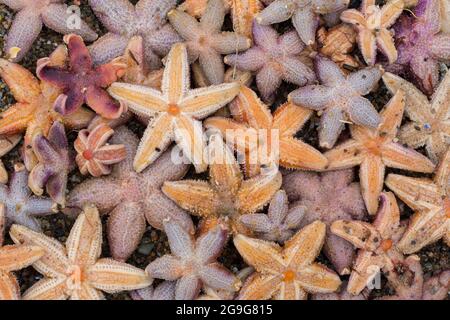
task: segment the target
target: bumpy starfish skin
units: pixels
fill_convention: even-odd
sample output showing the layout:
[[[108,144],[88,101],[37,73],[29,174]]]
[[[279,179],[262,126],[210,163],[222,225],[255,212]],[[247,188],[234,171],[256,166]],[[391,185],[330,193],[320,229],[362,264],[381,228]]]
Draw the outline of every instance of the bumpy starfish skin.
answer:
[[[17,103],[11,106],[5,111],[0,114],[0,135],[6,135],[17,134],[25,132],[24,146],[23,150],[25,164],[28,170],[32,169],[37,161],[30,147],[32,138],[37,131],[41,131],[47,137],[50,128],[55,121],[61,121],[69,129],[80,129],[86,127],[94,116],[93,113],[85,108],[81,108],[71,115],[63,116],[53,110],[53,105],[56,99],[61,92],[46,81],[40,81],[33,76],[30,72],[21,66],[0,58],[0,75],[9,87]],[[50,65],[64,67],[67,56],[67,52],[64,46],[59,46],[50,56],[47,60]]]
[[[402,272],[397,272],[395,269],[391,271],[386,275],[389,283],[395,290],[396,294],[392,296],[385,296],[380,299],[387,300],[443,300],[447,297],[450,286],[450,270],[444,271],[437,275],[426,280],[425,281],[419,257],[414,255],[408,257],[401,265]]]
[[[285,175],[283,179],[283,187],[286,191],[291,204],[294,206],[302,206],[306,207],[305,215],[301,223],[302,227],[314,221],[319,220],[325,223],[328,227],[335,221],[339,219],[356,220],[360,220],[364,218],[366,214],[365,206],[361,193],[359,183],[353,182],[354,178],[354,174],[352,169],[324,173],[320,174],[298,171]],[[331,261],[340,274],[344,274],[348,273],[354,256],[354,248],[350,243],[328,232],[325,239],[324,253]]]
[[[244,171],[247,176],[252,177],[260,173],[260,167],[280,163],[282,167],[309,170],[319,170],[324,169],[328,161],[318,150],[294,137],[312,115],[312,111],[291,103],[287,103],[279,107],[272,116],[269,108],[258,98],[255,92],[245,86],[241,86],[240,92],[236,99],[230,104],[230,109],[234,119],[219,117],[211,117],[204,122],[206,129],[218,129],[229,144],[234,145],[238,153],[244,157]]]
[[[27,245],[12,245],[2,246],[4,238],[5,214],[5,206],[0,203],[0,300],[20,300],[20,288],[15,276],[10,272],[19,270],[29,266],[39,259],[44,255],[45,251],[41,248],[37,246]]]
[[[68,179],[68,175],[72,168],[73,162],[69,154],[69,147],[63,123],[56,121],[52,126],[49,131],[47,139],[42,133],[36,133],[32,139],[32,148],[38,160],[37,164],[30,173],[28,183],[31,190],[37,195],[41,196],[44,192],[44,187],[48,195],[57,203],[63,207],[65,204],[65,195]]]
[[[185,44],[177,43],[171,50],[167,58],[162,84],[161,92],[154,89],[142,86],[116,82],[109,89],[110,94],[127,105],[129,109],[138,115],[148,118],[152,118],[144,134],[136,154],[134,162],[135,171],[140,172],[155,161],[163,151],[167,149],[172,141],[176,142],[185,155],[194,165],[197,172],[203,172],[208,168],[204,155],[206,144],[206,139],[201,120],[221,108],[233,99],[239,93],[239,85],[235,83],[228,83],[197,89],[190,89],[190,76],[187,52]]]
[[[102,291],[109,293],[115,293],[120,291],[141,289],[150,285],[152,280],[144,271],[133,266],[107,258],[100,258],[102,245],[102,226],[98,211],[94,206],[86,206],[75,222],[64,246],[56,240],[19,225],[12,225],[10,233],[11,237],[16,244],[39,246],[45,251],[45,255],[32,266],[45,277],[26,291],[23,297],[26,300],[59,300],[69,298],[73,300],[95,300],[104,299]]]
[[[289,100],[296,104],[318,111],[322,113],[319,134],[320,145],[325,148],[332,148],[336,142],[340,133],[344,130],[345,121],[350,121],[356,124],[370,128],[376,128],[380,122],[380,117],[375,109],[369,100],[363,97],[375,88],[381,76],[381,70],[376,67],[367,68],[357,71],[345,76],[337,64],[322,56],[318,56],[315,60],[315,64],[316,72],[322,85],[311,85],[295,90],[289,94]]]
[[[227,231],[218,226],[201,235],[196,239],[175,222],[169,220],[164,222],[164,229],[168,238],[171,254],[165,255],[153,261],[147,266],[146,271],[151,277],[173,281],[177,280],[175,291],[175,300],[191,300],[196,298],[204,285],[214,289],[234,292],[238,291],[241,285],[240,280],[216,261],[222,250],[227,240]]]
[[[377,6],[375,0],[363,0],[360,11],[353,9],[346,10],[341,15],[341,21],[352,24],[358,32],[358,41],[359,47],[366,63],[370,65],[374,65],[376,60],[376,55],[377,47],[387,57],[390,64],[394,63],[397,59],[398,54],[395,45],[392,33],[388,28],[392,26],[402,12],[404,7],[404,0],[392,0],[387,3],[381,8]]]
[[[19,143],[21,139],[21,135],[13,135],[11,136],[6,136],[0,137],[0,158],[5,155],[13,149]],[[8,181],[8,174],[1,159],[0,160],[0,184],[6,184]]]
[[[167,13],[176,6],[176,0],[141,0],[134,6],[127,0],[114,0],[110,1],[98,0],[89,0],[89,3],[94,12],[109,32],[99,39],[89,48],[95,63],[100,64],[106,63],[123,54],[131,38],[138,36],[143,39],[145,50],[145,61],[149,68],[153,70],[161,67],[161,57],[165,56],[169,51],[173,44],[182,40],[166,20]]]
[[[285,244],[283,248],[275,243],[263,240],[250,238],[240,234],[234,238],[234,244],[244,260],[257,270],[245,281],[237,299],[244,300],[266,300],[272,298],[279,300],[306,300],[308,293],[327,293],[336,291],[341,283],[338,275],[324,266],[313,262],[319,254],[325,239],[326,227],[322,222],[316,221],[300,230],[289,240]]]
[[[394,270],[397,265],[403,262],[404,258],[397,247],[397,243],[403,230],[400,226],[400,212],[395,197],[392,193],[382,193],[380,196],[380,205],[375,219],[372,224],[360,221],[338,220],[331,225],[331,232],[336,235],[350,242],[356,247],[360,249],[354,263],[347,288],[348,292],[354,295],[360,294],[363,290],[381,270],[388,272]]]
[[[386,86],[393,94],[400,89],[404,91],[406,95],[406,101],[405,112],[411,121],[400,128],[399,135],[399,141],[415,149],[425,146],[428,155],[433,162],[437,163],[450,144],[450,72],[448,72],[434,94],[430,103],[427,97],[411,83],[391,73],[386,72],[383,76],[383,80]]]
[[[315,73],[301,61],[299,54],[306,48],[294,31],[288,32],[280,36],[271,26],[264,26],[254,22],[253,29],[254,46],[243,53],[239,54],[232,54],[225,57],[225,63],[231,66],[242,70],[256,72],[256,83],[259,90],[264,101],[272,100],[275,92],[281,84],[282,80],[302,86],[315,81]]]
[[[138,138],[126,128],[122,127],[116,130],[110,143],[126,145],[127,159],[114,166],[112,174],[108,177],[89,179],[78,185],[69,194],[66,213],[77,213],[85,205],[91,203],[97,206],[101,213],[110,215],[108,222],[107,231],[112,256],[118,260],[126,260],[137,247],[145,231],[146,221],[155,228],[162,229],[163,218],[169,217],[177,221],[189,232],[193,232],[193,226],[188,214],[182,210],[161,193],[161,187],[164,182],[170,180],[177,180],[183,177],[189,166],[181,163],[177,164],[172,162],[170,150],[165,153],[148,169],[141,173],[137,173],[133,170],[132,161],[138,145]]]
[[[221,54],[227,54],[248,49],[251,44],[251,40],[241,35],[231,32],[221,32],[222,27],[225,15],[225,8],[223,0],[210,0],[204,14],[199,22],[194,18],[188,14],[179,10],[173,10],[168,13],[168,19],[180,35],[185,39],[191,63],[198,60],[203,71],[210,84],[220,84],[224,82],[224,66]]]
[[[306,211],[306,207],[299,204],[288,209],[288,199],[285,191],[279,190],[272,199],[269,205],[268,214],[261,214],[263,213],[241,215],[240,221],[248,228],[259,238],[270,241],[274,241],[283,243],[289,239],[299,228]]]
[[[176,281],[165,281],[161,283],[161,284],[154,288],[152,286],[131,292],[131,296],[133,300],[175,300]]]
[[[39,223],[35,218],[37,216],[41,216],[56,213],[57,209],[55,204],[51,199],[34,196],[28,186],[28,173],[23,165],[15,165],[15,171],[11,177],[9,185],[10,186],[0,185],[0,204],[3,204],[5,208],[6,223],[9,225],[14,223],[23,225],[35,231],[41,231],[41,227]]]
[[[396,43],[399,55],[396,64],[391,68],[392,72],[404,74],[408,75],[420,89],[428,95],[432,95],[439,81],[439,62],[450,62],[450,34],[446,34],[440,31],[441,24],[439,14],[439,1],[435,0],[421,0],[414,11],[414,16],[402,16],[394,26]],[[388,67],[387,71],[391,71]]]
[[[444,0],[439,0],[440,5],[441,17],[441,31],[447,34],[450,34],[450,4],[448,1]]]
[[[319,24],[319,14],[327,14],[339,11],[347,7],[349,0],[312,0],[308,1],[304,0],[275,0],[256,17],[256,21],[261,24],[266,25],[273,24],[292,19],[292,23],[300,37],[305,44],[310,45],[314,43],[317,28]]]
[[[398,90],[385,107],[381,114],[381,122],[377,129],[372,129],[356,126],[351,126],[351,134],[352,138],[347,141],[342,143],[324,154],[329,160],[328,169],[332,170],[348,168],[356,166],[360,166],[359,173],[360,181],[363,197],[369,214],[375,214],[378,206],[378,199],[383,187],[385,172],[385,168],[389,167],[412,171],[429,173],[433,172],[435,166],[432,161],[416,151],[412,149],[405,147],[396,141],[397,131],[402,120],[405,102],[405,95],[402,90]]]
[[[450,149],[443,156],[435,174],[433,180],[422,178],[414,178],[393,174],[389,174],[386,180],[386,185],[403,201],[414,210],[416,211],[410,220],[408,227],[398,246],[404,253],[408,254],[416,252],[425,246],[442,238],[450,245],[450,177]]]
[[[47,58],[41,59],[38,63],[37,74],[39,78],[61,89],[62,93],[59,95],[54,103],[54,109],[63,115],[73,114],[76,111],[85,103],[89,106],[97,113],[106,118],[113,119],[118,118],[123,111],[123,106],[118,104],[108,95],[104,89],[123,75],[126,66],[120,59],[116,59],[106,64],[94,67],[92,61],[90,54],[81,37],[71,34],[64,37],[64,40],[68,47],[70,63],[68,68],[55,67],[51,65],[51,61]]]
[[[265,172],[248,180],[244,180],[238,164],[230,148],[224,143],[221,135],[214,133],[209,137],[210,181],[185,180],[173,182],[165,182],[161,190],[181,207],[204,219],[204,224],[208,229],[208,225],[223,224],[229,227],[229,231],[244,233],[248,232],[239,220],[240,215],[254,213],[266,205],[281,186],[282,178],[278,170],[269,169]]]
[[[0,2],[6,5],[12,9],[18,12],[15,17],[12,25],[8,34],[5,49],[7,53],[14,48],[21,48],[17,55],[13,60],[17,62],[21,60],[29,50],[41,31],[43,25],[57,32],[64,34],[75,33],[80,35],[87,41],[93,41],[97,38],[97,34],[92,30],[89,27],[83,20],[79,19],[79,26],[70,26],[69,22],[72,14],[63,0],[0,0]]]

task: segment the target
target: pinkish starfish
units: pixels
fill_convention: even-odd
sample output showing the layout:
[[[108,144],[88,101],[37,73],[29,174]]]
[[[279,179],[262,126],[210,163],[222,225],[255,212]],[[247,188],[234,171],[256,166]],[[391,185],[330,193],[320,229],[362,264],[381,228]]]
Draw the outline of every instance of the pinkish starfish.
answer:
[[[392,72],[408,75],[410,79],[414,81],[424,93],[431,96],[439,81],[439,62],[450,63],[450,35],[440,31],[441,26],[440,13],[440,4],[438,0],[420,0],[414,11],[414,15],[403,15],[394,26],[395,34],[395,39],[398,52],[398,58],[396,64],[386,69]]]
[[[123,126],[115,130],[115,134],[111,140],[112,144],[122,144],[126,146],[127,152],[127,158],[114,167],[111,175],[107,177],[89,179],[78,185],[69,194],[66,213],[78,213],[84,205],[90,203],[95,205],[101,213],[110,213],[107,230],[111,252],[113,257],[118,260],[126,260],[137,247],[145,231],[146,221],[155,228],[162,229],[163,219],[169,217],[179,222],[188,232],[193,232],[193,226],[189,215],[164,195],[160,190],[162,185],[166,181],[177,180],[183,177],[189,166],[185,164],[174,164],[171,160],[171,151],[166,152],[150,167],[141,173],[136,173],[133,168],[133,160],[139,140],[134,134]]]
[[[254,46],[242,54],[233,54],[225,57],[225,63],[241,70],[256,72],[256,80],[257,86],[263,100],[268,101],[272,99],[275,92],[281,84],[282,80],[301,86],[311,83],[315,80],[315,75],[313,71],[302,62],[299,55],[305,49],[305,45],[301,41],[295,31],[288,32],[280,36],[271,26],[264,26],[254,22],[253,29]]]
[[[96,15],[109,32],[97,40],[94,44],[90,46],[90,50],[95,63],[102,64],[107,62],[123,54],[130,40],[135,36],[139,36],[144,40],[146,63],[151,70],[161,67],[161,62],[160,58],[166,55],[173,44],[182,40],[166,20],[167,13],[176,6],[177,0],[140,0],[135,6],[127,0],[89,0],[90,5]]]
[[[353,219],[360,220],[365,217],[366,212],[364,202],[360,191],[360,187],[359,183],[353,182],[354,178],[353,170],[349,170],[333,171],[320,174],[298,171],[288,174],[283,179],[283,188],[285,189],[291,203],[295,206],[306,206],[306,212],[301,224],[301,226],[307,225],[314,221],[319,220],[327,224],[328,229],[333,222],[340,219],[345,219],[349,220]],[[349,273],[354,254],[354,249],[352,244],[327,231],[324,249],[324,252],[334,265],[337,271],[341,274]]]

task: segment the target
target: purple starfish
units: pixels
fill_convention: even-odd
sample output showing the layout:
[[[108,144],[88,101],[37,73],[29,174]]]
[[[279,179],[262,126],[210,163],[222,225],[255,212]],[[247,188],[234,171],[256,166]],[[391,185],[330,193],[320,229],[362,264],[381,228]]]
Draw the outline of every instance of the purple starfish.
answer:
[[[283,179],[283,187],[288,195],[290,202],[296,206],[306,206],[306,212],[300,227],[305,226],[316,220],[320,220],[327,224],[328,228],[336,220],[343,219],[352,220],[360,220],[364,218],[366,213],[364,202],[360,191],[360,187],[359,183],[353,182],[354,176],[353,170],[349,170],[333,171],[320,174],[298,171],[288,174]],[[354,255],[354,248],[352,244],[328,232],[324,247],[324,252],[331,261],[340,274],[344,274],[349,273]]]
[[[9,53],[12,48],[17,47],[21,49],[12,61],[17,62],[21,60],[29,50],[41,31],[43,24],[54,31],[64,34],[76,33],[81,36],[87,41],[94,41],[99,36],[83,21],[77,16],[77,25],[70,26],[71,19],[74,14],[64,2],[63,0],[0,0],[0,3],[4,4],[18,12],[15,16],[14,21],[9,31],[5,47],[6,53]]]
[[[78,185],[69,194],[66,213],[71,214],[80,212],[84,205],[90,203],[95,205],[101,213],[110,214],[107,229],[109,243],[112,255],[117,260],[126,260],[137,247],[145,231],[146,221],[155,228],[163,229],[163,219],[170,217],[180,223],[188,232],[193,232],[194,228],[190,216],[164,195],[161,191],[161,187],[164,182],[181,179],[189,168],[188,164],[174,164],[171,159],[171,151],[166,152],[148,169],[141,173],[136,173],[133,168],[133,159],[136,152],[139,140],[134,134],[124,127],[117,128],[111,140],[111,144],[122,144],[126,146],[127,152],[127,158],[115,166],[111,175],[106,177],[89,179]]]
[[[439,61],[446,63],[450,62],[450,34],[446,34],[440,31],[441,27],[440,10],[440,1],[436,0],[420,0],[414,11],[414,16],[404,14],[394,26],[395,34],[395,39],[398,52],[398,58],[396,64],[386,69],[392,72],[408,76],[412,79],[425,94],[432,95],[439,81]]]
[[[35,231],[41,231],[41,227],[39,223],[35,218],[37,216],[49,215],[57,212],[57,206],[51,199],[47,198],[34,196],[28,186],[28,172],[22,164],[15,165],[15,171],[11,177],[9,187],[4,185],[0,185],[0,204],[3,204],[5,208],[6,223],[10,225],[13,224],[18,224],[23,225]]]
[[[264,26],[254,22],[253,25],[253,38],[255,43],[253,47],[241,54],[233,54],[225,57],[225,63],[233,67],[246,71],[252,71],[257,73],[256,80],[258,88],[264,101],[271,101],[275,92],[281,84],[282,80],[293,83],[299,86],[303,86],[315,80],[315,73],[300,60],[300,53],[306,48],[294,30],[280,36],[271,26]]]
[[[182,41],[166,19],[167,13],[174,8],[177,2],[176,0],[141,0],[134,6],[127,0],[112,0],[108,1],[100,0],[89,0],[90,5],[96,15],[109,32],[97,40],[90,48],[94,62],[98,64],[103,64],[123,54],[130,40],[135,36],[140,36],[144,39],[146,62],[151,70],[161,67],[161,62],[160,57],[166,56],[171,47],[174,43]]]

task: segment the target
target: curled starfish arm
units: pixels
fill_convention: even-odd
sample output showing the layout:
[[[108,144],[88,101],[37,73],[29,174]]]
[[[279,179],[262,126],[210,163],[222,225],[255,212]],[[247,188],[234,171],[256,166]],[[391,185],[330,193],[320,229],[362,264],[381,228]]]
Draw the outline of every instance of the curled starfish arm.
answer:
[[[400,213],[398,205],[395,197],[392,192],[383,192],[380,196],[380,203],[375,220],[373,221],[373,225],[379,233],[383,239],[393,239],[396,235],[400,226]]]
[[[120,0],[111,2],[107,2],[100,0],[89,0],[89,4],[94,11],[96,12],[97,16],[105,27],[112,32],[119,34],[125,29],[127,28],[130,22],[130,17],[134,17],[135,13],[135,9],[133,5],[127,0]]]
[[[5,272],[16,271],[24,268],[31,265],[42,257],[45,253],[44,249],[38,246],[34,245],[8,245],[0,248],[0,266],[1,272]]]
[[[68,298],[68,294],[66,292],[66,282],[67,280],[64,276],[59,278],[49,278],[40,280],[25,292],[22,297],[23,300],[64,300]]]
[[[141,289],[151,285],[152,279],[142,270],[131,265],[113,260],[114,259],[104,258],[98,260],[95,264],[89,267],[87,271],[87,277],[90,285],[95,288],[110,293],[114,293],[122,291]]]
[[[4,59],[0,59],[0,75],[5,82],[8,86],[14,97],[17,102],[22,103],[30,103],[34,101],[41,93],[41,91],[38,79],[29,71],[23,67],[18,64],[9,61]]]
[[[377,45],[381,52],[383,52],[386,57],[388,58],[389,64],[392,64],[397,60],[398,56],[397,50],[395,46],[393,35],[389,31],[385,29],[381,29],[378,33],[376,40]]]
[[[295,10],[295,3],[291,0],[279,0],[272,3],[259,14],[257,15],[256,20],[259,24],[266,25],[282,22],[289,19],[294,14]]]
[[[380,24],[382,28],[389,28],[395,22],[402,12],[404,7],[404,0],[394,0],[385,4],[381,9],[381,19]]]
[[[326,152],[324,155],[328,158],[329,162],[328,169],[341,169],[350,168],[361,164],[364,159],[364,155],[361,151],[363,146],[359,141],[355,140],[350,140],[339,145],[331,150]]]
[[[435,164],[429,159],[416,151],[409,148],[404,147],[397,143],[393,143],[384,144],[381,149],[382,158],[385,165],[390,167],[418,172],[425,172],[429,173],[433,172],[435,168]]]
[[[280,277],[276,275],[263,275],[255,272],[254,274],[247,279],[239,293],[238,300],[268,300],[279,290],[281,283]],[[306,299],[306,292],[305,297]]]

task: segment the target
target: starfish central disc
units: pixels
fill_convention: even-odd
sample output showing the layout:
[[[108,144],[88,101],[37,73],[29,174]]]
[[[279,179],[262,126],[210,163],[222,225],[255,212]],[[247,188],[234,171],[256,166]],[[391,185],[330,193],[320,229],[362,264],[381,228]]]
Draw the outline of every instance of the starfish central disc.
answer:
[[[93,151],[89,150],[85,150],[82,155],[83,155],[83,157],[87,160],[92,160],[94,158],[94,154]]]
[[[288,270],[284,272],[283,277],[283,281],[286,282],[292,282],[295,278],[296,275],[294,271],[290,270]]]
[[[176,116],[180,114],[180,109],[178,105],[176,104],[169,104],[167,112],[171,115],[174,116]]]
[[[393,243],[394,242],[390,239],[386,239],[382,241],[381,246],[382,250],[386,252],[387,251],[392,247]]]
[[[77,290],[81,288],[82,276],[82,269],[77,265],[72,265],[68,270],[67,284],[67,288],[70,290]]]

